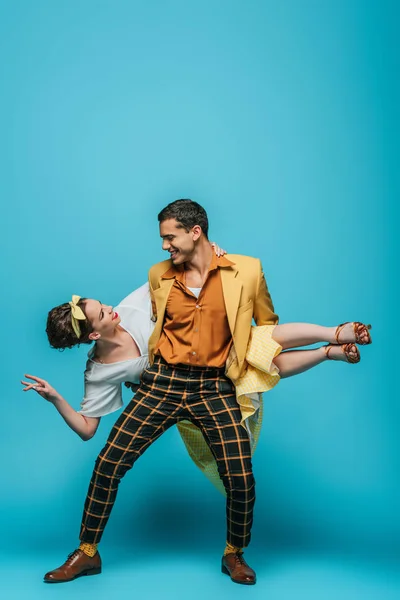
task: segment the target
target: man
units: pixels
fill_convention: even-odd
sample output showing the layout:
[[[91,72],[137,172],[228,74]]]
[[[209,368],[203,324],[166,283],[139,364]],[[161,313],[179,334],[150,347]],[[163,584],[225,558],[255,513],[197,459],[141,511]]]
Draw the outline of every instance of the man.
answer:
[[[250,541],[255,495],[248,431],[241,424],[241,413],[236,398],[234,385],[243,371],[253,316],[258,326],[276,324],[277,320],[258,259],[236,255],[216,257],[208,240],[208,219],[203,207],[190,200],[178,200],[165,207],[158,216],[163,249],[170,253],[170,259],[151,267],[149,274],[149,282],[156,325],[149,342],[150,367],[143,372],[140,386],[134,398],[116,422],[107,441],[96,462],[84,508],[79,546],[61,567],[44,575],[46,582],[68,581],[82,575],[101,573],[101,560],[97,548],[114,503],[120,480],[144,451],[169,427],[183,420],[189,420],[200,428],[217,462],[218,471],[226,490],[227,542],[222,561],[222,571],[237,583],[250,585],[256,583],[256,574],[243,559],[243,549]]]

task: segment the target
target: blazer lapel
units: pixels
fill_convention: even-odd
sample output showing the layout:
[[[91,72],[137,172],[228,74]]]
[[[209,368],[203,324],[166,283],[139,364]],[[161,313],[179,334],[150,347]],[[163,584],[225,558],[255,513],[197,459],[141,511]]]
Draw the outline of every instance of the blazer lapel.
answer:
[[[160,287],[153,291],[153,295],[156,307],[156,313],[157,317],[154,329],[150,337],[148,346],[149,348],[149,360],[152,365],[154,354],[154,349],[161,335],[167,301],[170,292],[175,280],[174,278],[160,281]]]
[[[221,268],[220,270],[223,292],[229,327],[233,337],[237,314],[242,288],[242,284],[236,277],[238,272],[236,268],[233,267],[229,268]]]
[[[157,322],[163,323],[165,310],[168,298],[172,287],[176,279],[172,278],[170,279],[165,279],[160,281],[160,287],[153,291],[155,303],[156,303],[157,317]]]

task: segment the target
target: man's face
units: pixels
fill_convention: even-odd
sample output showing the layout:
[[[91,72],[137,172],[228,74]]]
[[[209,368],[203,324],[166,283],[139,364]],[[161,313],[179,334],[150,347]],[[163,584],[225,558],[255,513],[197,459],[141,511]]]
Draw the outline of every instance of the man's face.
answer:
[[[198,235],[192,229],[188,232],[174,219],[169,219],[160,223],[160,235],[163,241],[162,248],[170,253],[171,259],[174,265],[182,264],[192,257],[195,247],[195,239],[198,239]]]

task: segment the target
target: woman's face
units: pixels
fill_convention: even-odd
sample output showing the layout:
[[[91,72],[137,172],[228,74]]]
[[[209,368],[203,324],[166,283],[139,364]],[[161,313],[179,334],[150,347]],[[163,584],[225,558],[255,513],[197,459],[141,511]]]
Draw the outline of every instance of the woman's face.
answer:
[[[91,299],[87,299],[85,302],[85,313],[94,331],[89,336],[90,339],[99,339],[100,336],[106,337],[113,334],[115,329],[119,324],[121,320],[118,314],[113,310],[112,306],[104,304],[97,300]]]

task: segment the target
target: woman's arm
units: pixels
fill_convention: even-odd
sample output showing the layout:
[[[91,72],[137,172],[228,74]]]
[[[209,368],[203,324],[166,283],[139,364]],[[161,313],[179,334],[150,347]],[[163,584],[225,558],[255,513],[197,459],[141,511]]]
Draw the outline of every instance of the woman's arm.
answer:
[[[79,413],[74,409],[69,404],[47,381],[32,375],[25,374],[25,377],[34,381],[34,383],[25,381],[20,381],[24,385],[23,392],[32,389],[53,405],[70,428],[77,433],[82,440],[87,441],[93,437],[98,427],[101,417],[87,417]]]

